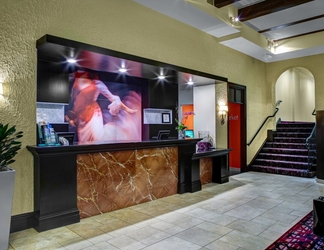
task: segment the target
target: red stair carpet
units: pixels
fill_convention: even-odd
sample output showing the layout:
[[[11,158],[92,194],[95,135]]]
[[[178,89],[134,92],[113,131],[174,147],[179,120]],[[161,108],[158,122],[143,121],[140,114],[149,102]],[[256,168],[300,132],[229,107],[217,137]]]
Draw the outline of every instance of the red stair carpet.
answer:
[[[306,140],[310,135],[315,124],[308,122],[280,122],[277,126],[274,136],[273,141],[267,141],[262,148],[259,153],[250,166],[250,170],[255,171],[278,174],[311,178],[315,176],[316,150],[314,155],[309,156],[309,152],[306,146]]]

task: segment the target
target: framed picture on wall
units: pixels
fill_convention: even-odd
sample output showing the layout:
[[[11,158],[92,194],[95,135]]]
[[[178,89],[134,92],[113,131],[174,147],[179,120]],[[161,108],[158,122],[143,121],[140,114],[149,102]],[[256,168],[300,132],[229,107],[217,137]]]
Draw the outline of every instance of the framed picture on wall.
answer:
[[[162,113],[162,123],[170,123],[170,113]]]

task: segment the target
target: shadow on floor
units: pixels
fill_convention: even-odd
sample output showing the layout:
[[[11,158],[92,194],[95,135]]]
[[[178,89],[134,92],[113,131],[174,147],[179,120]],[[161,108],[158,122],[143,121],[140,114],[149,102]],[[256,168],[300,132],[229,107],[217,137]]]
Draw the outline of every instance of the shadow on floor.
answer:
[[[240,168],[230,168],[230,176],[237,175],[235,174],[240,174],[241,172]]]

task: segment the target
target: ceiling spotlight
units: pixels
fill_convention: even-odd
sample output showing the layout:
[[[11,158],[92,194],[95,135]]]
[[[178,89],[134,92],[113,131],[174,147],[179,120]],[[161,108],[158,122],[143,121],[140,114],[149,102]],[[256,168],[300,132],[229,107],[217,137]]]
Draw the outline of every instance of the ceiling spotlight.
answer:
[[[127,69],[123,67],[122,67],[117,70],[122,73],[128,72],[127,71]]]
[[[164,69],[162,68],[161,67],[159,71],[160,71],[158,78],[158,79],[163,80],[166,78],[164,73]]]
[[[189,79],[190,80],[186,83],[189,85],[193,85],[194,83],[192,80],[192,76],[190,76]]]
[[[68,60],[67,58],[67,62],[73,64],[77,62],[77,60],[73,58],[69,58]]]
[[[267,39],[267,45],[268,49],[274,49],[279,46],[278,42],[275,42],[277,41]]]
[[[237,24],[238,24],[239,20],[240,22],[239,17],[231,17],[231,21],[232,25],[233,26]]]
[[[231,20],[232,18],[232,22],[236,23],[239,22],[239,17],[232,17]]]

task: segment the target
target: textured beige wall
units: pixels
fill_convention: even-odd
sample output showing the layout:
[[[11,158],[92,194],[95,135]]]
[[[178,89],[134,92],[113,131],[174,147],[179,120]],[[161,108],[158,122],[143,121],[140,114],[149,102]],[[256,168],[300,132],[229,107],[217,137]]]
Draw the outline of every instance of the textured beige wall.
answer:
[[[225,124],[221,125],[221,118],[218,109],[219,104],[227,105],[228,107],[228,83],[224,82],[216,85],[216,97],[215,95],[216,101],[216,118],[217,116],[216,123],[216,135],[215,146],[218,148],[227,148],[228,146],[228,115],[226,118]]]
[[[48,34],[103,47],[119,51],[225,77],[230,81],[247,86],[247,113],[248,139],[252,136],[267,115],[273,111],[274,100],[273,89],[274,84],[281,73],[294,63],[285,63],[272,64],[268,67],[263,63],[218,44],[216,38],[158,13],[136,3],[131,0],[25,0],[2,0],[0,7],[0,78],[3,78],[4,96],[0,103],[0,122],[14,124],[20,129],[24,131],[23,148],[17,156],[16,161],[12,166],[17,172],[14,197],[13,214],[19,214],[33,211],[33,161],[32,156],[24,146],[35,144],[36,96],[36,51],[35,44],[36,40],[44,35]],[[295,64],[309,69],[315,75],[315,80],[322,85],[316,86],[317,96],[323,92],[324,71],[319,69],[324,56],[315,57],[306,60],[300,59],[300,63]],[[248,158],[249,160],[265,138],[260,136],[252,147],[248,148]],[[324,109],[324,101],[317,100],[317,107]],[[307,67],[310,60],[312,67]]]

